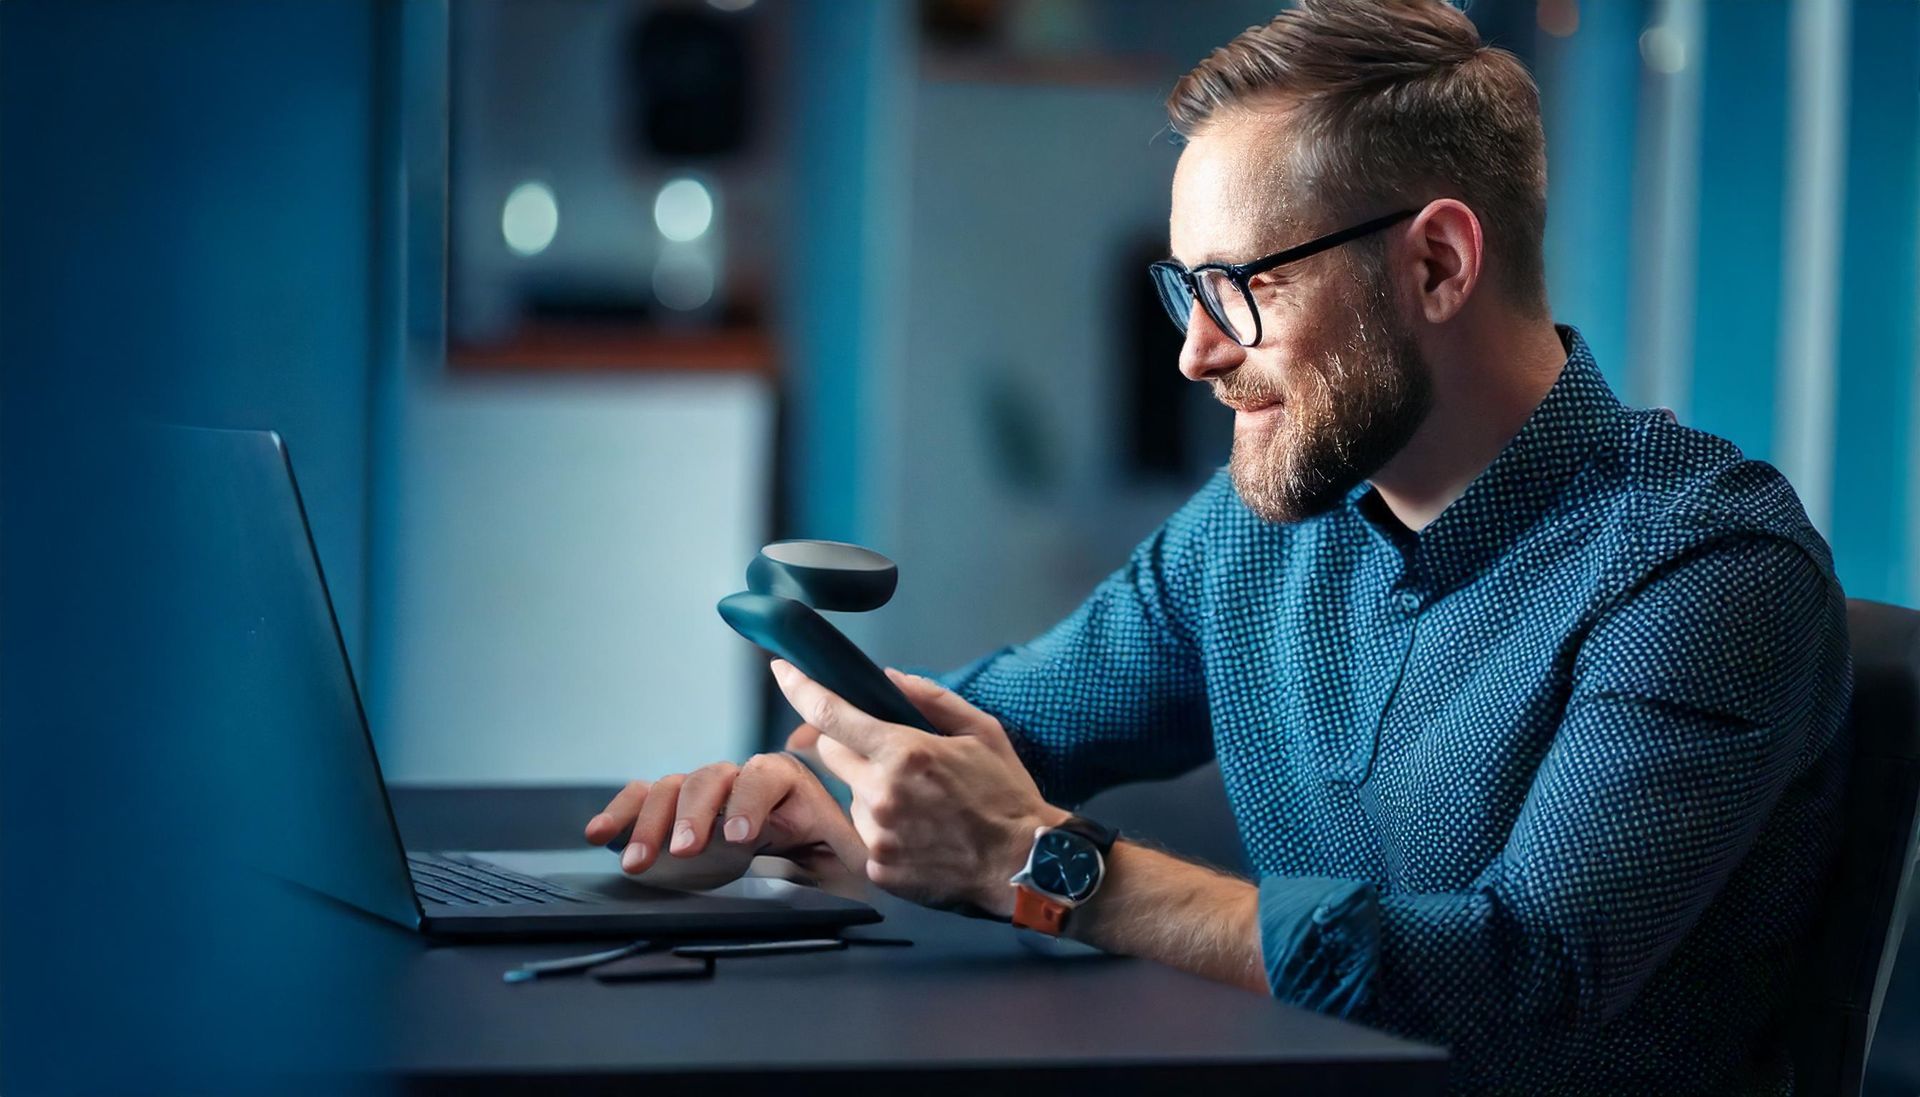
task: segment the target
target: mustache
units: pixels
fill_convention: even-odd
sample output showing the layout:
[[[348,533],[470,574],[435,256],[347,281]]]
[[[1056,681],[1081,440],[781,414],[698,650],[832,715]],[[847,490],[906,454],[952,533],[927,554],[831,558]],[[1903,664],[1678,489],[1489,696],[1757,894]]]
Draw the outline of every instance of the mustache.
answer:
[[[1214,399],[1229,406],[1244,408],[1260,407],[1286,399],[1286,390],[1273,378],[1242,369],[1223,377],[1210,380]]]

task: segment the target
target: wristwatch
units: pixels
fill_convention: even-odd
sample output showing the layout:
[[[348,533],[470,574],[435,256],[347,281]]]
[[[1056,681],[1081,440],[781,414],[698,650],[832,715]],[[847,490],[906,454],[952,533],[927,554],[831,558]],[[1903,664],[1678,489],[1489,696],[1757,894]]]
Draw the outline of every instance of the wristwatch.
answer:
[[[1059,826],[1045,829],[1037,835],[1024,868],[1008,881],[1016,888],[1012,924],[1058,937],[1070,912],[1087,901],[1098,891],[1105,874],[1105,860],[1118,836],[1117,831],[1080,816],[1073,816]]]

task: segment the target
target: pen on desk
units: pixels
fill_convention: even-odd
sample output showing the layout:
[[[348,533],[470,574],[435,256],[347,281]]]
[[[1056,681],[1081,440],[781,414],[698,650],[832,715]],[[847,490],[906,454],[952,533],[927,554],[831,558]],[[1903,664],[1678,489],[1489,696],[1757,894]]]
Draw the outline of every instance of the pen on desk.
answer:
[[[503,973],[503,980],[510,983],[534,980],[543,976],[578,972],[643,951],[652,945],[649,940],[639,940],[618,948],[553,960],[524,963]]]

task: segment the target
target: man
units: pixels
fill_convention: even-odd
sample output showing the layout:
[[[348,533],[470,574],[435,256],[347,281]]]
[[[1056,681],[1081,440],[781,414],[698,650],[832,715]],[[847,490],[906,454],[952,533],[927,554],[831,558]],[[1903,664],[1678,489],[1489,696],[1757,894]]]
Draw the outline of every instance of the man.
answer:
[[[1231,462],[1066,620],[1036,641],[991,655],[940,684],[894,674],[945,738],[875,721],[776,661],[778,682],[808,723],[792,736],[852,788],[850,820],[797,763],[777,755],[628,787],[587,830],[602,841],[638,817],[629,868],[650,864],[673,823],[672,853],[697,853],[718,816],[725,840],[833,852],[882,888],[929,904],[969,906],[1452,1047],[1461,1091],[1667,1093],[1786,1090],[1792,1073],[1769,1027],[1833,841],[1849,680],[1842,597],[1825,547],[1780,475],[1721,441],[1617,402],[1577,332],[1551,322],[1543,278],[1544,153],[1535,86],[1510,54],[1483,47],[1467,18],[1436,0],[1311,0],[1210,55],[1173,90],[1169,114],[1186,143],[1172,183],[1171,259],[1152,273],[1185,339],[1179,368],[1237,411]],[[1108,846],[1097,889],[1014,877],[1036,849],[1069,858],[1110,838],[1064,809],[1113,783],[1175,774],[1217,756],[1257,882],[1230,877],[1125,839]]]

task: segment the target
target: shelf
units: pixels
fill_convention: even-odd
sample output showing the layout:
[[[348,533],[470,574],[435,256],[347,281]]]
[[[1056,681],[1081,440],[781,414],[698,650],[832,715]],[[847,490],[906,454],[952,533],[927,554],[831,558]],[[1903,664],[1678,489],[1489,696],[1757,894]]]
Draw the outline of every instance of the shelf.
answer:
[[[540,373],[654,371],[681,372],[736,372],[772,376],[776,371],[776,349],[772,337],[760,330],[665,331],[654,329],[601,329],[590,327],[549,327],[524,330],[499,344],[455,344],[448,347],[447,368],[457,372],[527,372]]]

